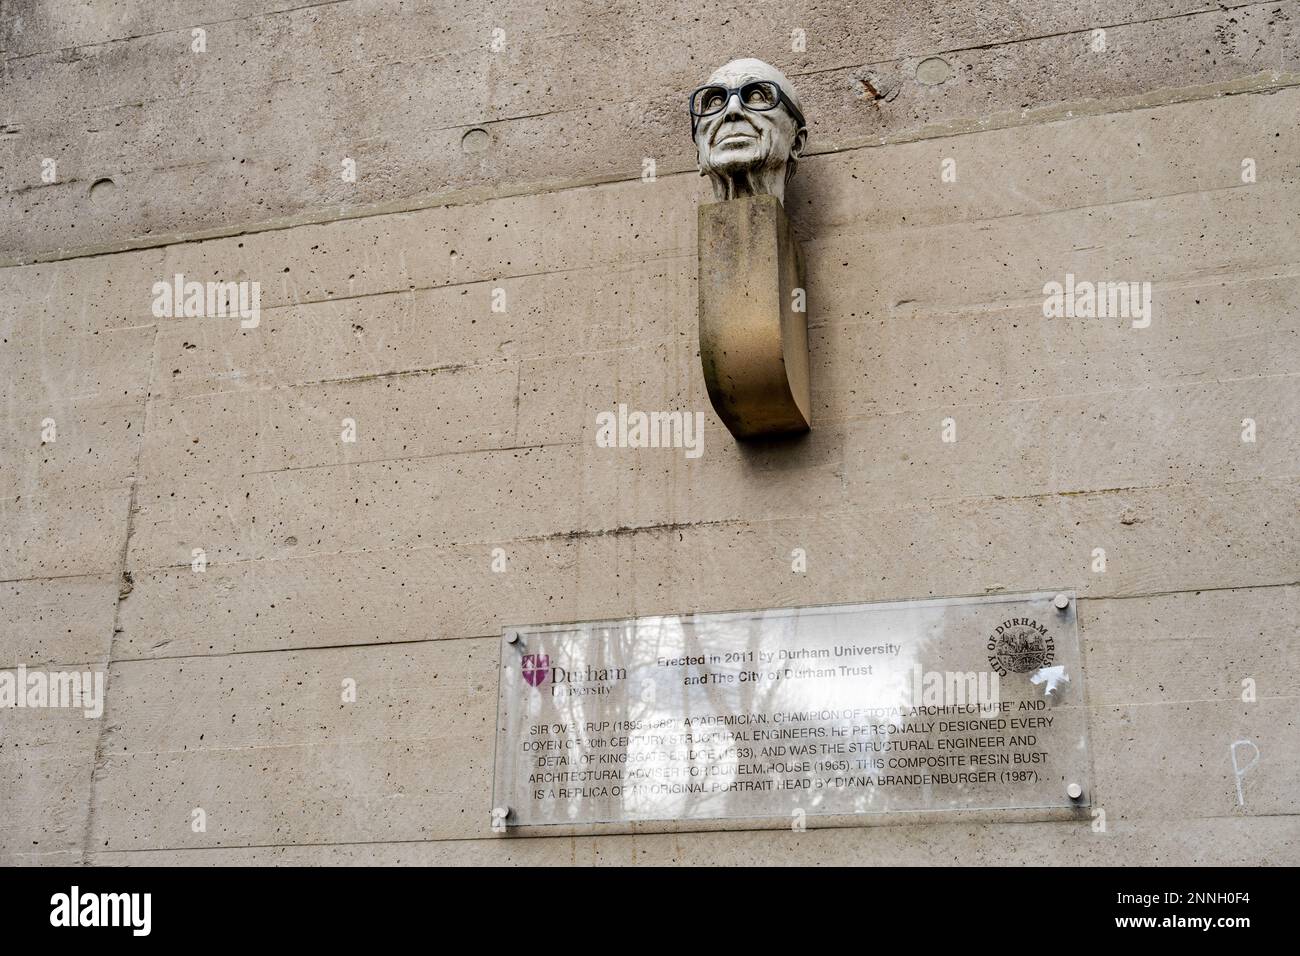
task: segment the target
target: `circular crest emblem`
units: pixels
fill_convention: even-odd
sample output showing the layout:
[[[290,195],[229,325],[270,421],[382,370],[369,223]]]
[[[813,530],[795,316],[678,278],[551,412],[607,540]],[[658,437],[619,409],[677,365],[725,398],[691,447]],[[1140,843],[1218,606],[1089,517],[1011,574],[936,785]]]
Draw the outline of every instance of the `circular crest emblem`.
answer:
[[[990,661],[1001,673],[1029,673],[1052,664],[1054,656],[1054,641],[1047,633],[1046,628],[1030,620],[1016,620],[1007,622],[997,628],[989,643]]]

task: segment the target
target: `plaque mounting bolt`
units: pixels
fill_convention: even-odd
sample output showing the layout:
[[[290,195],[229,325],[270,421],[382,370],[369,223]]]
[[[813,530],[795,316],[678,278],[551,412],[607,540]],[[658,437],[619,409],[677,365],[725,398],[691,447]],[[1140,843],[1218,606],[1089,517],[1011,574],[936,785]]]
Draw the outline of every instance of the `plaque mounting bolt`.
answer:
[[[1073,801],[1077,801],[1082,797],[1083,791],[1082,787],[1077,783],[1070,783],[1067,787],[1066,791],[1069,798]]]
[[[518,643],[520,636],[518,632],[513,631],[506,633],[505,640],[507,644],[514,644]]]
[[[1070,600],[1067,594],[1061,593],[1055,596],[1053,603],[1056,608],[1063,611],[1069,607]]]

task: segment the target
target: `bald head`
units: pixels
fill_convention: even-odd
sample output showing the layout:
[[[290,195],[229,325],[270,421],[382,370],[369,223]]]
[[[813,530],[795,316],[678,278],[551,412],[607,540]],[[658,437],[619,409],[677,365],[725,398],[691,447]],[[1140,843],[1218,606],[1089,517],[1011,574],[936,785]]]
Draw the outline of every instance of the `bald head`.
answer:
[[[754,58],[740,58],[729,62],[715,70],[708,80],[708,84],[721,84],[731,86],[736,86],[748,80],[766,80],[776,83],[784,95],[788,104],[792,105],[802,125],[803,111],[801,101],[789,80],[781,70],[761,60]]]

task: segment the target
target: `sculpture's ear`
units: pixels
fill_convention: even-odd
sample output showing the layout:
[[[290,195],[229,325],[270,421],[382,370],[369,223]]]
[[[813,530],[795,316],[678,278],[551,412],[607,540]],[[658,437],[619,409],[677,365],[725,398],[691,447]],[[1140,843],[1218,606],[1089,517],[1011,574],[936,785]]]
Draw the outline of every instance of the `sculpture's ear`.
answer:
[[[806,126],[801,126],[794,137],[791,149],[791,159],[797,160],[801,157],[807,141],[808,131]]]
[[[795,174],[807,140],[808,132],[807,127],[800,126],[793,139],[788,160],[786,164],[785,181],[788,184]]]

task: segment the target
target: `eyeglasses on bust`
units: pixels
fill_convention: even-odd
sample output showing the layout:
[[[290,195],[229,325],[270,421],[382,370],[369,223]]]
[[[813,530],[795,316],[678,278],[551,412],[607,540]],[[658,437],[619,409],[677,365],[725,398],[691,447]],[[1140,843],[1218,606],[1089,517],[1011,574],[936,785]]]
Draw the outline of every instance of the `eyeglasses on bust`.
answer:
[[[734,88],[716,84],[703,86],[692,92],[689,103],[692,117],[692,138],[694,138],[700,119],[723,112],[733,95],[738,97],[742,107],[749,110],[765,112],[771,110],[784,103],[791,115],[801,127],[806,125],[801,112],[794,106],[776,83],[769,81],[753,81]]]

